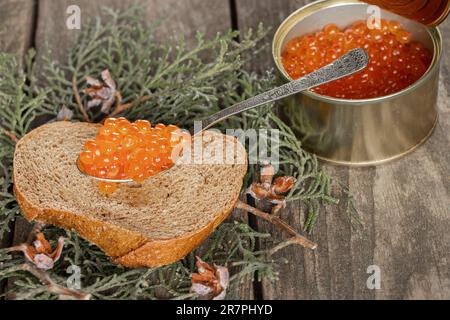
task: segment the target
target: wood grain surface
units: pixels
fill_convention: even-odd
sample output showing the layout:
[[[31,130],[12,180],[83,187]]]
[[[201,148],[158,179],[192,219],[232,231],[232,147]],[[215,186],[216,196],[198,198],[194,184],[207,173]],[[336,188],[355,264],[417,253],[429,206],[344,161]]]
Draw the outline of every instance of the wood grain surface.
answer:
[[[0,0],[0,51],[14,54],[19,64],[22,65],[23,59],[26,52],[31,46],[33,41],[36,3],[32,0]],[[0,248],[8,246],[11,244],[13,239],[15,226],[13,224],[11,227],[12,232],[0,240]],[[0,283],[0,296],[3,292],[5,283]]]
[[[230,14],[228,2],[220,0],[208,0],[208,6],[201,0],[186,0],[182,1],[172,0],[150,0],[146,1],[137,1],[146,6],[142,14],[149,21],[156,21],[160,19],[165,19],[156,32],[155,37],[161,40],[173,34],[194,40],[194,36],[197,31],[203,32],[208,36],[213,36],[218,32],[222,32],[230,28]],[[47,43],[56,59],[64,59],[68,49],[75,42],[80,30],[71,30],[66,27],[66,20],[69,15],[65,13],[69,5],[78,5],[81,13],[81,27],[92,18],[101,15],[104,7],[122,11],[138,3],[133,0],[99,0],[95,1],[89,0],[39,0],[38,25],[36,36],[36,45],[38,52],[42,52]]]
[[[251,28],[256,29],[260,23],[266,28],[270,29],[266,39],[268,45],[257,57],[252,59],[251,65],[254,70],[259,72],[263,72],[269,67],[273,67],[272,60],[271,42],[273,38],[273,36],[281,22],[293,12],[304,5],[313,1],[303,0],[283,0],[279,1],[275,0],[235,0],[236,5],[237,27],[243,32]]]
[[[299,247],[291,246],[277,253],[276,257],[285,262],[279,266],[280,280],[276,282],[265,281],[255,285],[249,281],[242,286],[241,298],[261,297],[267,299],[450,299],[450,156],[448,151],[450,144],[450,56],[450,18],[441,27],[444,39],[444,55],[442,63],[439,97],[439,122],[431,138],[422,146],[411,154],[394,162],[378,167],[352,169],[324,164],[331,176],[341,183],[350,185],[364,225],[364,231],[354,232],[346,221],[345,203],[324,208],[319,216],[316,229],[309,237],[320,245],[316,251],[305,250]],[[62,61],[68,48],[75,42],[79,31],[66,29],[66,7],[75,4],[81,8],[82,25],[91,17],[99,15],[103,6],[124,10],[136,1],[130,0],[35,0],[0,0],[0,50],[14,53],[20,61],[29,46],[36,46],[39,58],[48,43],[54,58]],[[257,27],[260,22],[272,28],[272,35],[284,18],[310,0],[183,0],[151,0],[146,2],[145,18],[152,20],[167,16],[167,23],[162,24],[156,35],[159,41],[174,33],[191,40],[197,30],[212,36],[217,32],[224,31],[232,25],[243,31]],[[290,203],[281,216],[298,230],[302,230],[304,211],[300,203]],[[367,268],[372,265],[379,266],[381,273],[381,290],[368,290],[366,283],[368,277]],[[260,243],[261,248],[269,247],[286,237],[267,223],[257,220],[258,231],[268,231],[274,235],[271,240]],[[273,66],[269,46],[252,64],[255,71],[262,71]],[[27,224],[19,219],[14,231],[14,241],[19,243],[27,232]],[[267,41],[272,42],[269,34]]]
[[[350,186],[365,226],[364,232],[354,233],[345,221],[345,204],[323,209],[311,238],[319,244],[319,248],[314,252],[297,247],[290,247],[277,254],[288,261],[280,266],[280,281],[273,283],[265,281],[262,286],[264,299],[450,299],[450,200],[450,135],[450,59],[447,54],[450,48],[450,18],[441,27],[444,39],[444,45],[439,96],[439,122],[432,136],[425,144],[408,156],[388,164],[377,167],[354,169],[325,165],[328,172],[340,182]],[[237,0],[238,27],[242,30],[249,27],[255,28],[260,22],[273,27],[272,33],[289,14],[309,1]],[[299,203],[291,203],[282,215],[290,224],[301,230],[304,219],[304,213]],[[368,277],[367,268],[372,265],[379,266],[381,273],[381,290],[368,290],[366,283]],[[260,231],[269,231],[275,236],[270,243],[262,243],[263,248],[285,238],[277,230],[265,223],[259,223]],[[263,70],[273,66],[269,47],[257,63],[257,67]]]
[[[17,60],[21,63],[23,57],[34,41],[34,27],[35,19],[36,1],[32,0],[1,0],[0,3],[1,8],[0,13],[0,51],[12,53],[16,56]]]

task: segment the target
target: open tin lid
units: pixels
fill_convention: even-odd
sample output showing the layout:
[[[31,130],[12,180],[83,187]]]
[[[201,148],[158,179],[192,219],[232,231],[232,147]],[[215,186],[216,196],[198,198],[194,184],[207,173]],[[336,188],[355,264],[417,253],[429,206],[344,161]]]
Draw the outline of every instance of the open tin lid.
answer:
[[[394,0],[396,1],[388,0],[362,0],[366,3],[376,5],[384,9],[409,19],[419,22],[428,26],[436,26],[443,22],[447,17],[450,11],[450,0]]]

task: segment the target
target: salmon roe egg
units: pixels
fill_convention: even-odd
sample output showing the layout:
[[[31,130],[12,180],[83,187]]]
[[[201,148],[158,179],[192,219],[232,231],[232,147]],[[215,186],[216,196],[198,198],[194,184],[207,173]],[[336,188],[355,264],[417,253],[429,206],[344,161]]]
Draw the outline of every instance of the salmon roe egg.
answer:
[[[86,141],[79,156],[78,165],[85,173],[96,177],[121,180],[126,179],[131,179],[137,182],[142,182],[149,177],[169,168],[174,165],[173,153],[178,155],[182,147],[189,143],[191,138],[190,134],[173,125],[156,124],[153,128],[148,120],[138,120],[133,123],[124,118],[107,118],[94,140]],[[103,181],[99,183],[99,191],[106,194],[113,193],[117,188],[117,183]]]
[[[287,44],[282,53],[282,59],[283,67],[292,79],[297,79],[330,63],[352,49],[363,48],[369,54],[369,64],[365,69],[355,74],[315,88],[310,91],[327,96],[344,99],[362,99],[379,97],[391,94],[406,88],[421,78],[431,64],[432,54],[422,43],[412,40],[411,34],[403,28],[398,21],[389,21],[382,19],[379,28],[369,29],[364,21],[357,21],[343,29],[334,24],[329,24],[324,27],[320,31],[291,39]]]

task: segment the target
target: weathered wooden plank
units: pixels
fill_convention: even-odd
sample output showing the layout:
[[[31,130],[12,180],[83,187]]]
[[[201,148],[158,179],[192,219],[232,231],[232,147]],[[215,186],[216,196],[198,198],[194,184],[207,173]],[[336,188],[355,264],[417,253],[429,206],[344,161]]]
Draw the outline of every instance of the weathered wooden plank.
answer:
[[[281,22],[291,13],[305,4],[313,1],[311,0],[285,0],[281,1],[271,0],[262,1],[254,0],[236,0],[237,22],[238,27],[241,32],[244,32],[250,28],[255,30],[261,22],[265,28],[270,28],[270,29],[266,38],[267,45],[263,51],[256,58],[252,58],[251,65],[255,71],[264,72],[269,67],[273,66],[267,62],[272,60],[271,45],[270,46],[274,34]]]
[[[32,42],[33,34],[34,12],[36,4],[34,0],[0,0],[0,5],[2,9],[0,11],[0,51],[13,53],[20,63]]]
[[[240,299],[247,300],[253,300],[255,297],[253,282],[253,279],[249,277],[249,278],[244,281],[239,287],[238,289],[238,293],[237,293]],[[243,220],[248,222],[248,217],[247,213],[240,209],[235,209],[233,213],[230,216],[227,221],[231,222],[235,221],[239,221]],[[240,200],[245,202],[247,197],[243,194],[240,198]]]
[[[336,207],[328,207],[320,216],[311,238],[319,244],[319,248],[314,252],[291,246],[278,253],[276,257],[286,258],[289,262],[280,266],[280,280],[274,283],[264,282],[263,289],[264,299],[383,299],[448,298],[450,294],[450,237],[448,233],[450,208],[450,156],[447,151],[450,144],[448,133],[450,128],[449,114],[450,110],[450,59],[445,56],[442,66],[439,105],[440,121],[431,139],[413,153],[395,162],[374,168],[351,169],[326,165],[327,171],[339,181],[348,184],[353,192],[366,229],[361,235],[352,231],[345,221],[345,204],[341,203]],[[237,1],[238,22],[241,30],[255,26],[260,22],[277,27],[284,17],[301,5],[302,1]],[[301,231],[304,213],[299,203],[292,203],[281,215],[291,224]],[[371,265],[379,265],[381,273],[381,290],[371,290],[367,288],[367,268]],[[285,237],[278,231],[265,223],[259,223],[259,230],[272,232],[275,238],[269,243],[262,243],[265,248]],[[444,38],[444,52],[449,51],[450,23],[448,19],[442,27]],[[271,54],[268,49],[257,62],[263,69],[272,66]]]
[[[439,151],[448,147],[448,123],[439,125],[430,141],[414,153],[403,159],[376,169],[348,169],[328,167],[328,172],[344,183],[348,183],[353,191],[366,228],[362,236],[352,233],[344,219],[345,206],[342,204],[335,208],[329,207],[320,217],[312,237],[320,246],[315,253],[294,247],[289,248],[279,254],[288,259],[289,263],[280,267],[281,280],[276,283],[264,283],[264,298],[317,299],[354,299],[391,298],[395,299],[416,298],[448,298],[450,291],[450,277],[449,270],[450,262],[448,229],[450,224],[446,217],[449,213],[449,164],[448,156]],[[366,286],[367,268],[371,265],[378,265],[381,270],[382,290],[368,290]],[[303,218],[303,213],[298,203],[290,206],[282,215],[293,225],[301,229]],[[260,230],[268,230],[275,234],[276,241],[281,238],[278,231],[264,224]]]
[[[0,0],[0,7],[2,8],[0,11],[0,51],[14,54],[19,64],[22,64],[23,59],[32,42],[33,34],[34,13],[35,7],[35,1],[31,0]],[[0,240],[0,248],[8,246],[11,244],[13,236],[13,232],[11,232]],[[4,287],[5,283],[0,283],[0,294],[4,293]],[[10,230],[14,230],[14,225],[12,225]]]
[[[32,30],[35,5],[34,1],[26,0],[17,1],[9,0],[0,0],[0,6],[3,8],[0,12],[0,51],[14,54],[18,62],[21,63],[27,49],[30,47],[32,39]],[[12,233],[0,242],[0,247],[9,244],[11,240]]]
[[[346,204],[342,202],[335,208],[328,208],[322,211],[318,219],[316,227],[311,235],[304,235],[319,244],[315,251],[292,245],[278,252],[274,257],[282,262],[285,258],[285,263],[280,264],[279,271],[280,277],[279,281],[273,282],[263,281],[263,296],[267,299],[340,299],[350,298],[353,290],[352,275],[350,271],[353,263],[351,259],[360,260],[366,259],[361,254],[367,250],[370,243],[363,242],[359,237],[352,235],[350,227],[346,219],[345,213]],[[302,233],[305,212],[299,202],[289,203],[287,208],[281,212],[281,216],[285,221]],[[263,248],[269,248],[281,241],[286,239],[286,235],[268,224],[259,222],[259,229],[272,233],[273,237],[270,241],[261,243]],[[329,172],[335,179],[344,183],[349,179],[348,174],[345,170],[330,168]],[[367,175],[369,170],[365,169],[362,173]],[[367,184],[370,188],[370,180],[364,180]],[[363,298],[372,298],[369,293]],[[363,217],[365,223],[370,216]],[[363,270],[362,276],[366,275]],[[366,234],[366,238],[371,236]]]
[[[219,32],[223,32],[230,27],[230,15],[228,1],[214,0],[208,1],[208,6],[201,0],[189,0],[185,1],[167,0],[150,0],[140,2],[145,5],[143,14],[148,21],[155,21],[163,17],[167,19],[158,29],[155,34],[156,38],[161,40],[173,34],[183,35],[188,40],[194,40],[195,33],[199,31],[208,36],[212,36]],[[52,51],[54,57],[59,60],[64,59],[68,48],[75,42],[80,30],[69,30],[66,26],[66,20],[69,16],[66,12],[69,5],[78,5],[81,13],[81,30],[90,17],[101,15],[103,6],[119,10],[126,10],[137,1],[109,0],[92,1],[88,0],[60,0],[56,2],[51,0],[39,0],[39,23],[36,38],[36,46],[39,52],[45,48],[46,41]]]

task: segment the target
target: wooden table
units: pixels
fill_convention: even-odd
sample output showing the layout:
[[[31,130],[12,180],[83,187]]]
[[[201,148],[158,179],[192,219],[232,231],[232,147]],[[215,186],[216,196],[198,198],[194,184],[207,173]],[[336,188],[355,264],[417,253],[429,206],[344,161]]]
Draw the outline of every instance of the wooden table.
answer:
[[[450,293],[450,152],[450,57],[445,53],[442,63],[439,102],[439,123],[430,140],[409,156],[383,166],[357,169],[327,166],[327,170],[342,183],[348,184],[355,194],[355,200],[365,226],[365,232],[361,234],[353,232],[345,219],[344,204],[322,210],[315,231],[310,237],[320,245],[315,252],[296,247],[289,247],[277,253],[288,259],[289,263],[279,266],[280,280],[276,282],[248,283],[242,291],[242,298],[289,299],[404,299],[428,298],[449,299]],[[82,24],[89,17],[98,15],[103,5],[125,10],[134,0],[0,0],[0,31],[0,50],[12,52],[21,60],[28,48],[35,47],[39,58],[47,41],[56,59],[63,59],[66,51],[75,40],[80,31],[67,29],[65,25],[67,6],[75,4],[81,8]],[[149,5],[145,14],[150,20],[168,12],[171,16],[171,24],[160,28],[156,36],[161,40],[173,31],[184,34],[190,40],[198,29],[210,36],[230,28],[245,30],[250,27],[254,28],[261,22],[274,28],[290,13],[308,1],[290,0],[148,0]],[[301,231],[303,213],[300,203],[291,203],[281,216]],[[381,273],[381,290],[368,290],[366,283],[368,277],[367,268],[372,265],[379,266]],[[21,241],[27,225],[20,221],[16,223],[13,239],[4,239],[5,244]],[[257,69],[262,70],[273,66],[269,49],[258,58]],[[448,54],[450,47],[450,18],[441,27],[444,38],[444,52]],[[271,232],[273,236],[271,242],[278,241],[284,237],[279,231],[264,223],[258,222],[257,229]],[[272,243],[260,243],[263,248]]]

